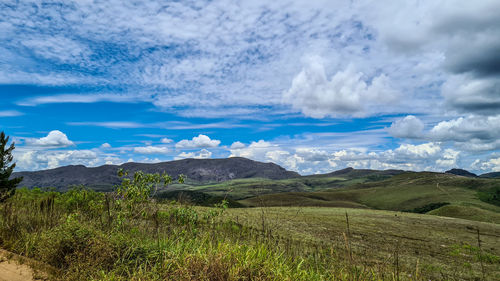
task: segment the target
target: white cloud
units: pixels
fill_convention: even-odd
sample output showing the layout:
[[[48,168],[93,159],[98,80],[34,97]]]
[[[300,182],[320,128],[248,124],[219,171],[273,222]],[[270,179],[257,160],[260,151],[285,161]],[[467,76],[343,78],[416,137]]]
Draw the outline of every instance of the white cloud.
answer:
[[[407,144],[401,144],[398,148],[394,150],[397,156],[407,160],[409,159],[418,158],[422,159],[434,156],[441,151],[441,147],[435,143],[425,143],[417,145]]]
[[[0,111],[0,117],[14,117],[23,115],[25,114],[16,110],[3,110],[5,111]]]
[[[51,147],[55,148],[60,147],[64,147],[73,146],[74,144],[73,142],[68,139],[67,135],[62,132],[58,130],[53,130],[45,137],[40,138],[38,139],[28,138],[27,137],[25,141],[27,145],[33,146],[44,147]]]
[[[21,41],[21,44],[28,48],[33,49],[35,54],[45,59],[53,60],[57,60],[63,63],[73,63],[77,64],[84,63],[86,58],[92,54],[89,48],[88,48],[78,41],[55,35],[50,35],[52,36],[35,37]]]
[[[398,93],[390,86],[390,81],[386,75],[382,74],[373,78],[372,82],[368,84],[364,80],[364,74],[355,70],[354,66],[350,65],[343,71],[339,71],[328,80],[323,63],[322,59],[318,57],[312,57],[306,63],[306,65],[298,75],[293,79],[291,87],[283,93],[283,102],[287,104],[291,104],[293,108],[300,110],[304,115],[316,118],[323,118],[327,116],[364,116],[369,114],[370,108],[376,105],[385,105],[390,102],[393,103],[397,100]]]
[[[429,131],[428,138],[438,141],[448,141],[455,142],[456,145],[466,150],[494,150],[500,148],[500,115],[492,116],[480,116],[470,115],[468,116],[440,122]]]
[[[408,115],[402,119],[397,120],[391,124],[392,125],[388,128],[388,132],[393,136],[399,138],[419,138],[423,136],[424,124],[420,119],[412,115]]]
[[[171,139],[167,138],[163,138],[159,141],[164,144],[172,143],[174,141]]]
[[[112,146],[108,143],[103,143],[100,147],[104,149],[112,148],[110,147]]]
[[[213,153],[205,149],[203,149],[197,152],[182,152],[176,157],[175,158],[176,160],[181,159],[191,158],[198,159],[204,159],[211,158],[212,154]]]
[[[140,147],[135,147],[134,150],[135,153],[144,154],[164,154],[168,152],[169,151],[167,147],[156,146],[152,146],[148,145],[150,146]]]
[[[232,149],[240,149],[245,147],[245,144],[241,143],[243,142],[236,141],[235,143],[234,141],[230,147]]]
[[[215,140],[209,139],[211,138],[205,135],[201,134],[199,136],[191,138],[193,139],[191,140],[182,140],[177,143],[176,143],[175,147],[178,148],[199,148],[216,147],[220,144],[220,140]]]
[[[93,126],[109,128],[115,129],[128,128],[139,128],[148,127],[144,124],[135,122],[117,121],[119,122],[67,122],[68,125],[73,126]]]
[[[330,157],[330,153],[324,150],[320,150],[311,148],[297,148],[295,151],[296,155],[298,156],[305,161],[315,162],[328,160]]]
[[[479,159],[475,160],[471,167],[475,169],[479,169],[483,171],[490,172],[488,171],[496,172],[500,172],[500,157],[494,158],[496,157],[493,157],[487,160],[481,160]]]
[[[257,160],[262,160],[266,159],[266,154],[267,152],[275,150],[277,146],[269,142],[262,140],[257,141],[259,142],[252,142],[246,147],[235,148],[230,150],[231,153],[229,157],[243,157],[252,159]]]
[[[439,143],[403,144],[394,149],[383,150],[375,152],[364,148],[336,149],[329,148],[321,149],[313,147],[304,147],[284,146],[271,142],[261,140],[257,142],[252,142],[249,146],[236,149],[229,149],[231,153],[230,157],[239,156],[265,162],[273,162],[287,169],[296,171],[303,174],[326,173],[349,166],[357,168],[376,169],[430,170],[435,171],[439,171],[460,165],[460,152],[450,148],[442,148]],[[293,143],[294,139],[289,141]]]
[[[35,106],[44,104],[61,103],[85,103],[108,102],[135,102],[148,99],[145,96],[144,98],[138,95],[107,94],[60,94],[62,95],[43,96],[25,99],[17,102],[17,105],[24,106]]]
[[[457,166],[459,165],[457,163],[460,152],[452,149],[446,149],[442,155],[442,159],[438,159],[436,160],[436,164],[441,167],[448,168],[458,167]]]
[[[500,115],[486,116],[488,115],[469,115],[445,121],[439,122],[428,131],[424,131],[424,123],[416,117],[411,115],[393,122],[387,130],[394,137],[426,140],[433,142],[446,142],[453,145],[461,150],[472,151],[492,151],[500,148]]]
[[[100,160],[96,152],[91,150],[74,150],[60,151],[29,150],[25,151],[19,151],[15,153],[16,168],[20,170],[28,170],[51,169],[66,165],[75,165],[80,164],[88,166],[94,166],[102,162]]]

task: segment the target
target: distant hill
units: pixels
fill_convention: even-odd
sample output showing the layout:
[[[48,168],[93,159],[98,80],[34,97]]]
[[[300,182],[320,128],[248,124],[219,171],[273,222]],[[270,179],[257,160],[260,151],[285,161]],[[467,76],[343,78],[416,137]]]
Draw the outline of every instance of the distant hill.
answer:
[[[117,175],[118,169],[122,168],[131,172],[142,171],[148,173],[160,173],[165,172],[174,178],[181,174],[186,175],[189,181],[202,183],[227,181],[232,179],[255,178],[263,178],[275,180],[286,179],[300,177],[298,173],[286,170],[280,166],[273,163],[264,163],[238,157],[223,159],[187,159],[165,162],[151,164],[141,163],[127,163],[120,165],[106,165],[98,167],[86,167],[82,165],[72,165],[46,170],[30,172],[19,172],[13,173],[12,177],[24,176],[24,178],[19,186],[34,187],[54,187],[60,190],[64,190],[73,185],[84,185],[99,190],[108,190],[122,181]]]
[[[444,216],[496,223],[500,223],[500,203],[497,199],[500,191],[500,184],[497,179],[460,177],[452,174],[429,172],[405,172],[379,181],[371,180],[369,176],[364,178],[352,179],[341,178],[337,175],[338,181],[334,181],[335,177],[329,178],[315,178],[319,181],[313,182],[314,188],[297,192],[271,192],[252,197],[242,198],[237,202],[249,207],[269,206],[290,207],[294,206],[313,207],[368,208],[382,210],[407,211],[420,213],[424,212]],[[285,181],[304,182],[305,177]],[[260,189],[266,190],[266,186],[261,185]],[[323,186],[320,179],[325,181]],[[230,188],[237,190],[234,186]]]
[[[349,167],[344,169],[325,174],[319,175],[313,175],[316,177],[338,177],[353,178],[357,178],[371,176],[392,176],[400,174],[406,172],[402,170],[396,170],[392,169],[386,170],[382,170],[360,169],[355,169],[351,167]]]
[[[454,169],[449,170],[444,173],[468,177],[477,177],[477,175],[468,171],[467,170],[454,168]]]
[[[482,174],[478,177],[485,178],[500,178],[500,172],[492,172],[488,173]]]

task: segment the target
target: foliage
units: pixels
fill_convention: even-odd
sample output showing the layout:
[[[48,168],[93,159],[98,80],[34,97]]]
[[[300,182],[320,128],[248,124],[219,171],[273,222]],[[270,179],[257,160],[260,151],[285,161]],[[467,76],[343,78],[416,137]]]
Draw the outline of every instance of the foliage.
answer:
[[[446,279],[450,280],[473,279],[479,276],[478,261],[484,261],[488,278],[497,278],[492,269],[497,265],[497,252],[481,250],[480,255],[460,255],[452,258],[471,265],[469,271],[455,273],[440,253],[452,241],[457,244],[455,237],[468,237],[452,231],[466,231],[463,221],[450,222],[437,217],[376,211],[349,210],[350,233],[346,235],[345,209],[325,208],[228,208],[228,200],[223,200],[211,207],[197,207],[173,201],[161,203],[154,199],[155,190],[169,180],[163,175],[137,174],[127,180],[124,172],[124,181],[115,193],[100,193],[77,185],[64,194],[48,189],[21,189],[0,206],[0,247],[22,255],[46,262],[57,269],[52,277],[57,280],[427,280]],[[423,263],[429,254],[438,254],[439,264]],[[429,230],[440,231],[433,243],[420,241],[429,238]],[[352,246],[352,256],[347,258],[344,240]],[[491,249],[491,237],[483,237],[484,248]],[[493,233],[499,229],[491,225],[484,233]],[[397,240],[403,239],[402,246],[396,251]],[[401,259],[396,267],[395,257],[400,255]],[[417,232],[416,223],[419,237],[410,236]],[[447,229],[451,224],[457,229]]]
[[[0,134],[0,202],[2,202],[14,194],[17,185],[22,181],[22,177],[11,179],[9,179],[16,165],[16,163],[10,164],[13,160],[12,152],[15,148],[14,141],[7,147],[9,141],[9,137],[2,131]]]
[[[222,196],[217,196],[198,191],[184,190],[175,190],[173,191],[161,192],[156,194],[153,198],[160,200],[173,200],[187,204],[191,204],[199,206],[211,207],[215,204],[219,203],[223,200],[228,201],[228,207],[233,208],[240,208],[245,206],[232,199]]]
[[[447,202],[436,202],[434,203],[430,203],[423,206],[419,207],[409,210],[403,210],[403,212],[407,212],[424,214],[428,212],[439,208],[451,204]]]
[[[483,191],[478,191],[478,196],[480,200],[497,206],[500,206],[500,185],[499,185]]]

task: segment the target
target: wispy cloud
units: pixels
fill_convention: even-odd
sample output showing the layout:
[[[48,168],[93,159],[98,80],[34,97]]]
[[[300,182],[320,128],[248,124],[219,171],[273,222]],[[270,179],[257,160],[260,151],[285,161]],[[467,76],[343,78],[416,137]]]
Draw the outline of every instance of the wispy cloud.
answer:
[[[21,116],[25,114],[21,112],[16,110],[3,110],[5,111],[0,111],[0,117],[10,117]]]
[[[35,106],[43,104],[66,103],[85,103],[108,102],[126,102],[130,103],[148,100],[137,95],[111,94],[60,94],[62,95],[43,96],[30,98],[18,101],[16,105],[23,106]]]
[[[229,122],[201,123],[193,123],[182,121],[157,122],[155,123],[145,123],[122,121],[112,121],[108,122],[68,122],[65,124],[72,126],[90,126],[110,128],[114,129],[125,128],[162,128],[170,130],[183,130],[206,129],[219,128],[223,129],[238,128],[242,128],[247,127],[250,125],[242,124],[237,124]],[[152,137],[161,136],[163,135],[147,134],[141,134],[141,136],[145,136]]]
[[[102,127],[115,129],[128,128],[144,128],[149,126],[147,124],[143,124],[136,122],[132,122],[118,121],[116,122],[68,122],[65,124],[72,126],[89,126]]]

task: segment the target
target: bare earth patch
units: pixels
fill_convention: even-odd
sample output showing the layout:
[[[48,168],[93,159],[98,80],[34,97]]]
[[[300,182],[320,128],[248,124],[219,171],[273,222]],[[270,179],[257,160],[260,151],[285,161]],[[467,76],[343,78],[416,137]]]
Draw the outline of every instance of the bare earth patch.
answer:
[[[0,249],[0,281],[31,281],[44,279],[46,278],[36,278],[34,271],[30,266],[22,262],[22,259],[18,256],[9,252]]]

